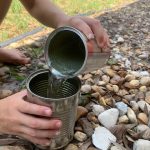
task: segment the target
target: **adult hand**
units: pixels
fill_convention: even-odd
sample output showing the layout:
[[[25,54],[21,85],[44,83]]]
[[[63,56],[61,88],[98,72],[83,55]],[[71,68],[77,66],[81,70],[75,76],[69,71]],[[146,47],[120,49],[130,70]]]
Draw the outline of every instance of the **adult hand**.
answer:
[[[47,107],[34,104],[24,101],[24,96],[26,96],[26,90],[25,90],[18,93],[8,97],[2,100],[0,100],[0,133],[16,135],[24,138],[36,144],[45,145],[45,146],[50,144],[50,138],[51,138],[59,134],[59,130],[62,124],[60,120],[56,119],[50,119],[50,117],[52,113],[51,109]]]
[[[94,40],[92,39],[95,39],[97,43],[97,46],[102,49],[102,52],[110,52],[109,47],[109,39],[108,35],[106,31],[102,26],[99,20],[87,17],[77,16],[73,16],[75,17],[69,17],[66,22],[65,21],[62,25],[61,23],[60,26],[68,25],[74,27],[78,29],[86,35],[86,36],[89,40],[89,42],[94,43]]]

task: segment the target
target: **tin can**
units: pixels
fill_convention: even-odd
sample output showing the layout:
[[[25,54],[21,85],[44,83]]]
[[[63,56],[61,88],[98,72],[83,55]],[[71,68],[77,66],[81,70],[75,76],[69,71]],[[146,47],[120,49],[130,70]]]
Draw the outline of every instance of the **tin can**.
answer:
[[[71,78],[66,80],[63,84],[59,90],[59,97],[61,98],[49,98],[47,95],[47,91],[49,87],[48,84],[49,70],[42,69],[35,72],[28,77],[26,81],[27,93],[27,101],[37,104],[50,107],[52,110],[52,115],[50,119],[53,118],[57,118],[61,120],[62,122],[62,126],[60,130],[60,135],[55,137],[51,139],[51,143],[49,147],[39,147],[41,148],[50,150],[54,150],[59,149],[67,145],[73,138],[74,132],[74,128],[76,116],[76,112],[79,98],[80,98],[80,93],[81,83],[79,78],[77,77]]]
[[[92,71],[96,69],[100,69],[103,66],[110,55],[109,53],[101,53],[101,51],[95,46],[93,51],[89,50],[88,44],[88,41],[85,35],[81,32],[73,27],[65,26],[66,27],[62,27],[58,28],[51,33],[50,34],[47,39],[45,47],[45,58],[49,68],[53,73],[64,77],[68,77],[77,76],[79,73],[84,72],[88,72]]]

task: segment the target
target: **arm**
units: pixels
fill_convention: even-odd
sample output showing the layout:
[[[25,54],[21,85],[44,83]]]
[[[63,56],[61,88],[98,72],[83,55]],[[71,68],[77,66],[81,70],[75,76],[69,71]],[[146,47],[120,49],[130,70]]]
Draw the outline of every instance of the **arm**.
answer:
[[[9,8],[12,1],[13,0],[0,0],[0,24],[1,24],[8,11]]]
[[[68,16],[61,10],[49,0],[20,0],[25,7],[31,15],[35,18],[40,22],[45,25],[51,27],[56,28],[58,27],[69,19],[69,16]]]
[[[95,38],[95,40],[98,46],[99,47],[103,49],[103,52],[108,52],[110,51],[106,48],[109,46],[109,38],[106,32],[102,26],[101,25],[99,20],[87,17],[73,16],[69,16],[67,15],[50,1],[51,0],[21,0],[21,1],[26,8],[33,17],[34,17],[42,23],[50,27],[56,28],[61,26],[65,26],[65,25],[74,27],[78,29],[85,34],[88,39],[90,40],[89,42],[93,43],[93,39]]]

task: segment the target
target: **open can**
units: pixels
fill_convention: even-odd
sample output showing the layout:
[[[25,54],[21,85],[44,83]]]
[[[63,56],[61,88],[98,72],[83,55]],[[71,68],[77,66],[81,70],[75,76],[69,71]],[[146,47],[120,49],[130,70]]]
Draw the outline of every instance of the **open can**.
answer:
[[[27,93],[27,101],[37,104],[50,107],[52,110],[52,115],[50,119],[53,118],[57,118],[61,120],[62,122],[62,126],[60,130],[60,135],[50,139],[51,143],[49,147],[39,147],[41,148],[50,150],[54,150],[59,149],[65,146],[73,139],[74,133],[74,128],[76,116],[76,112],[79,98],[80,98],[80,94],[81,82],[79,78],[77,77],[70,78],[65,81],[62,85],[59,90],[59,98],[52,98],[48,97],[47,92],[49,87],[48,84],[49,70],[42,69],[37,71],[33,73],[28,77],[26,81]]]
[[[45,47],[45,58],[49,68],[52,72],[58,76],[65,77],[73,77],[78,75],[79,73],[84,72],[88,72],[96,70],[96,69],[100,69],[106,62],[110,55],[109,53],[101,53],[100,49],[97,48],[99,47],[94,47],[94,50],[90,51],[88,45],[88,41],[85,35],[81,32],[75,28],[67,26],[63,27],[58,28],[51,33],[50,34],[47,39]]]

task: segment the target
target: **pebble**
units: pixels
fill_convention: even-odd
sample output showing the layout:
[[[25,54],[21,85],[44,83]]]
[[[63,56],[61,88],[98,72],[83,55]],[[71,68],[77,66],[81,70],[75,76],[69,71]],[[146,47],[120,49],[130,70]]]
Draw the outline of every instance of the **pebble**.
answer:
[[[150,128],[148,126],[143,124],[140,124],[135,128],[138,133],[140,133]]]
[[[112,146],[110,150],[119,150],[121,149],[116,146]]]
[[[148,118],[146,114],[144,113],[139,113],[137,117],[139,121],[140,122],[147,125],[148,123]]]
[[[147,92],[146,93],[145,100],[149,105],[150,103],[150,91],[149,91]]]
[[[89,137],[91,137],[94,131],[92,125],[93,124],[86,119],[88,118],[80,118],[78,121],[78,122],[82,128],[84,133]]]
[[[92,108],[92,110],[96,116],[97,116],[101,113],[105,111],[104,107],[100,105],[93,105]]]
[[[140,84],[139,80],[132,80],[129,82],[131,90],[133,88],[138,88]]]
[[[125,40],[121,37],[118,37],[117,42],[119,43],[123,43],[124,41]]]
[[[79,106],[78,105],[77,110],[76,121],[81,117],[86,115],[88,112],[88,111],[85,107]]]
[[[30,46],[33,48],[40,48],[41,47],[41,43],[37,41],[34,41],[33,44],[32,42]]]
[[[118,102],[115,104],[117,108],[119,111],[120,116],[122,116],[126,114],[128,110],[128,106],[124,103],[122,102]]]
[[[138,139],[138,140],[134,142],[133,146],[133,150],[149,150],[150,148],[150,141],[141,139]]]
[[[132,109],[134,112],[138,112],[139,110],[139,106],[136,101],[130,101],[130,106],[131,104]]]
[[[142,77],[140,80],[140,84],[144,86],[149,86],[150,84],[150,77]]]
[[[69,144],[64,150],[79,150],[77,146],[73,144]]]
[[[123,123],[125,124],[129,122],[129,120],[127,116],[126,115],[122,115],[124,116],[119,117],[119,122],[120,124]]]
[[[112,109],[109,109],[101,113],[98,117],[99,122],[105,127],[107,128],[114,127],[112,126],[116,125],[118,119],[119,113],[118,109],[114,108],[110,108]]]
[[[26,68],[28,67],[24,66],[19,69],[22,71],[24,71],[28,69]]]
[[[10,68],[5,66],[4,66],[0,68],[0,76],[4,76],[5,74],[10,72]]]
[[[87,139],[87,135],[85,133],[78,131],[76,131],[75,135],[74,133],[74,138],[78,141],[82,142],[86,140]]]
[[[137,102],[137,103],[142,111],[144,112],[144,111],[145,105],[150,113],[150,105],[146,102],[142,100],[140,101]]]
[[[129,107],[127,112],[127,116],[128,116],[130,122],[133,123],[137,123],[137,119],[135,114],[133,110]]]
[[[103,127],[99,127],[95,128],[94,134],[92,136],[92,141],[95,147],[97,147],[99,149],[103,150],[107,150],[109,147],[111,143],[111,141],[114,142],[116,142],[116,137],[107,129]]]
[[[5,90],[0,90],[0,99],[6,98],[7,97],[11,95],[12,95],[13,92],[11,90],[7,90],[3,89]]]
[[[146,86],[142,86],[138,89],[142,92],[147,92],[147,87]]]
[[[81,92],[86,93],[90,93],[91,91],[91,86],[87,84],[86,85],[82,85],[81,88]]]

